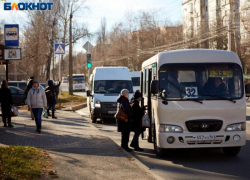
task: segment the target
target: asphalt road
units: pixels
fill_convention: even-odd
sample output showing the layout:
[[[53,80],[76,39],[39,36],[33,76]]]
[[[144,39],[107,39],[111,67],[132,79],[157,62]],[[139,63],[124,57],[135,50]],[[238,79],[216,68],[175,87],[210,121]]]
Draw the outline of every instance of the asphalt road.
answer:
[[[247,145],[242,148],[240,154],[236,157],[229,157],[224,154],[221,149],[183,149],[171,150],[167,151],[165,158],[158,158],[155,154],[153,148],[153,144],[149,143],[145,140],[140,140],[140,146],[146,151],[142,152],[133,152],[132,154],[155,173],[160,176],[164,179],[199,180],[215,180],[246,179],[250,179],[250,111],[250,105],[247,111]],[[99,123],[94,125],[107,136],[109,137],[117,143],[120,144],[120,134],[116,130],[116,125],[114,120],[110,120],[109,122]],[[80,114],[86,119],[90,121],[87,109],[86,108],[77,112]],[[133,134],[131,133],[131,139]]]

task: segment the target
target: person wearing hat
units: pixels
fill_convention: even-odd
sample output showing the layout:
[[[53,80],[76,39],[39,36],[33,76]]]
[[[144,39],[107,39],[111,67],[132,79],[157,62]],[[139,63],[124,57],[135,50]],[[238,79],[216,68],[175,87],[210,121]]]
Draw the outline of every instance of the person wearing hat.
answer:
[[[143,149],[139,147],[139,138],[140,134],[144,131],[144,128],[141,127],[142,116],[143,117],[145,113],[145,110],[146,106],[140,107],[139,101],[140,102],[142,98],[142,94],[138,91],[137,90],[134,94],[134,96],[131,100],[132,112],[133,121],[131,125],[132,127],[132,131],[134,132],[134,136],[132,141],[130,145],[130,146],[134,148],[135,151],[143,151]]]
[[[119,108],[121,105],[121,107],[127,115],[128,119],[128,122],[125,122],[117,120],[118,133],[119,132],[121,132],[121,147],[127,151],[130,152],[133,150],[128,147],[130,133],[131,129],[132,115],[132,110],[129,101],[129,90],[125,89],[123,89],[120,94],[117,100],[118,104],[119,102]]]
[[[46,109],[47,109],[47,101],[44,89],[39,87],[39,83],[37,80],[33,80],[33,85],[31,89],[29,90],[27,98],[28,111],[32,111],[34,115],[37,129],[35,130],[39,133],[41,133],[41,128],[42,122],[41,115],[42,117],[43,108]]]
[[[1,84],[0,95],[0,101],[1,105],[2,117],[4,125],[4,127],[7,127],[7,123],[6,120],[8,117],[8,127],[13,127],[13,125],[11,123],[11,113],[10,115],[12,104],[13,106],[13,101],[11,92],[8,86],[8,82],[5,80],[3,80]]]

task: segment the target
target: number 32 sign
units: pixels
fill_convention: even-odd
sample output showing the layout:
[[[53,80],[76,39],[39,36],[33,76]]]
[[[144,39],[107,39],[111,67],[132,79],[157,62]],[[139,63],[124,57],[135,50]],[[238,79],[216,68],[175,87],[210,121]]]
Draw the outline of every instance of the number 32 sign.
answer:
[[[186,96],[187,100],[189,98],[198,98],[198,91],[197,87],[186,87]]]

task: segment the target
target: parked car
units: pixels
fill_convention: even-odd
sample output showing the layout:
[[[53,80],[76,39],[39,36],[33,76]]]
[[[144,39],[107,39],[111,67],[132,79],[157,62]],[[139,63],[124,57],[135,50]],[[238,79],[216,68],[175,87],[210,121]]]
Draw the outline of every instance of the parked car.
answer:
[[[9,86],[16,87],[20,88],[21,90],[25,91],[25,90],[27,86],[27,82],[25,81],[11,81],[7,84],[9,84]],[[40,87],[44,89],[45,89],[46,83],[40,83]]]
[[[16,87],[20,88],[21,90],[25,91],[27,84],[27,82],[25,81],[12,81],[8,82],[9,86]]]
[[[13,104],[16,105],[23,105],[25,102],[25,94],[23,90],[17,87],[10,86],[9,88],[11,92],[13,100]]]

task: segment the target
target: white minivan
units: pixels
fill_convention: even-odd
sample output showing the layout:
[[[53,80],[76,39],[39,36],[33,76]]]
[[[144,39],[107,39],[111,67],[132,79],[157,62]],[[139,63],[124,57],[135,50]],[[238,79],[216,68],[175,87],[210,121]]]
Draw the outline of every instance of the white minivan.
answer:
[[[154,148],[157,156],[162,156],[165,149],[178,148],[222,148],[226,155],[236,156],[240,151],[241,147],[246,144],[246,95],[249,96],[250,90],[250,85],[245,85],[246,93],[244,87],[241,61],[235,53],[228,51],[193,49],[195,50],[183,50],[163,52],[145,61],[142,65],[142,69],[143,83],[141,87],[144,99],[142,105],[148,105],[148,112],[152,126],[148,130],[148,141],[154,143]]]
[[[127,67],[97,67],[93,70],[93,74],[90,77],[89,81],[89,85],[87,93],[87,104],[91,115],[91,119],[94,124],[98,119],[104,120],[109,118],[113,118],[117,110],[117,99],[122,89],[128,89],[130,93],[130,100],[133,95],[133,90],[131,78],[129,74],[129,71]]]
[[[134,92],[139,91],[140,91],[140,80],[141,72],[139,71],[133,71],[131,72],[130,73],[131,78],[132,80],[133,90]]]

